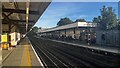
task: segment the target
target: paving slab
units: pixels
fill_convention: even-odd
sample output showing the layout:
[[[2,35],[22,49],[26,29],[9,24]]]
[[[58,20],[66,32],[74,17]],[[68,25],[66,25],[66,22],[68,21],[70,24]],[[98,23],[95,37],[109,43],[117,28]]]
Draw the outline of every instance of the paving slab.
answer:
[[[36,68],[36,67],[41,68],[43,67],[39,61],[38,58],[35,53],[32,47],[32,46],[27,38],[23,39],[19,45],[15,48],[9,50],[5,50],[1,53],[3,53],[2,56],[3,54],[2,58],[6,57],[8,53],[9,55],[10,51],[11,53],[2,63],[3,68],[10,68],[12,65],[12,67],[16,67],[17,68],[18,66],[23,67],[29,67],[33,68],[33,66]]]

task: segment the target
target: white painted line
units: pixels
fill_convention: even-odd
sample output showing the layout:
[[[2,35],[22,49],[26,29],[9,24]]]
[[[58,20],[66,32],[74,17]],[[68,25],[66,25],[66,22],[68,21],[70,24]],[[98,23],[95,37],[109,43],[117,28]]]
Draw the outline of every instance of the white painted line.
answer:
[[[33,51],[35,54],[41,66],[44,68],[44,66],[42,62],[38,56],[36,52],[31,43],[29,39],[27,38],[29,43],[30,43],[31,46]]]

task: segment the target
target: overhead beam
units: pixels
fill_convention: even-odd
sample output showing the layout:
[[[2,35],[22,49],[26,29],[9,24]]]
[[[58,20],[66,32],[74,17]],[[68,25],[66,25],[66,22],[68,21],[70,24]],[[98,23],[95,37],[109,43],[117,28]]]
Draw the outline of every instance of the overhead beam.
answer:
[[[26,23],[17,23],[20,25],[26,25]],[[30,25],[34,25],[34,23],[28,23],[28,27]]]
[[[6,18],[5,21],[11,23],[15,24],[16,26],[17,24],[13,22],[11,22],[11,21],[5,13],[2,13],[2,17],[3,16]],[[3,20],[3,22],[4,22],[4,21]]]
[[[22,25],[24,26],[19,26],[22,27],[26,27],[26,25]],[[30,27],[32,27],[32,25],[27,26]]]
[[[8,23],[16,25],[19,29],[19,27],[17,23],[13,22],[9,19],[5,13],[2,13],[2,15],[6,18],[6,22],[10,22]],[[20,29],[21,31],[21,28]],[[10,32],[10,31],[9,30],[9,32]]]
[[[5,12],[16,13],[26,14],[26,10],[13,9],[10,9],[2,8],[2,12]],[[29,14],[37,15],[41,14],[37,11],[31,11],[30,9]]]
[[[19,22],[26,22],[26,20],[12,20],[10,21]],[[34,24],[34,21],[32,20],[27,21],[29,22],[33,22]]]
[[[25,25],[27,23],[16,23],[19,25]],[[34,25],[34,23],[28,23],[28,26],[30,26]],[[2,22],[2,24],[10,24],[7,22]]]
[[[6,17],[8,17],[12,14],[14,14],[10,12],[8,15],[5,15],[7,16],[3,18],[6,19]]]
[[[26,22],[26,20],[14,20],[10,19],[10,21],[15,22]],[[34,24],[34,21],[32,20],[27,21],[29,22],[33,22]],[[3,19],[2,22],[3,20],[3,22],[7,20]]]

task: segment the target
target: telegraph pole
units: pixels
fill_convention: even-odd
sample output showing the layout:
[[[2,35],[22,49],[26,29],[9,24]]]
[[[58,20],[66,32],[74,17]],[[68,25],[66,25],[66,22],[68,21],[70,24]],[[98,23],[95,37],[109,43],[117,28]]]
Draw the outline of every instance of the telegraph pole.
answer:
[[[120,40],[120,0],[118,3],[118,20],[119,18],[118,24],[118,28],[117,28],[119,36],[119,42]],[[120,41],[118,45],[119,45],[120,48]]]

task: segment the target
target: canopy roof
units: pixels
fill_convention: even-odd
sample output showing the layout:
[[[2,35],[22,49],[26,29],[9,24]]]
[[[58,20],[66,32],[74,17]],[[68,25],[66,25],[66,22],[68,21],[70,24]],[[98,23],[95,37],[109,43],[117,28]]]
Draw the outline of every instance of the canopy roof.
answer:
[[[26,14],[27,10],[27,4],[26,6],[27,2],[3,2],[2,5],[2,24],[10,24],[8,25],[13,24],[18,27],[21,33],[25,33],[26,31],[26,20],[27,12]],[[34,27],[34,25],[37,21],[39,18],[43,13],[46,9],[50,3],[51,2],[29,2],[29,7],[28,22],[28,26],[27,30],[28,32],[33,25]]]

